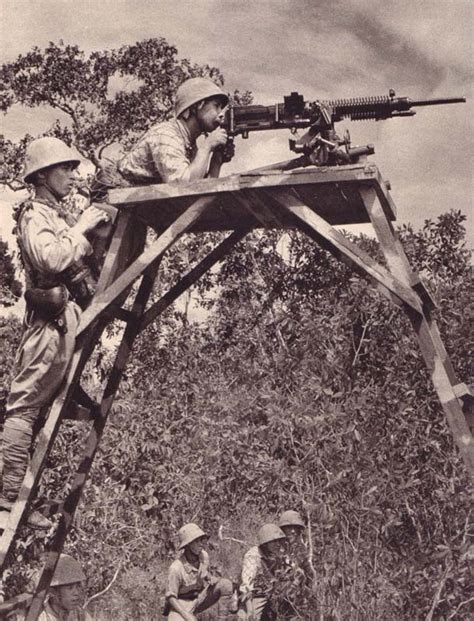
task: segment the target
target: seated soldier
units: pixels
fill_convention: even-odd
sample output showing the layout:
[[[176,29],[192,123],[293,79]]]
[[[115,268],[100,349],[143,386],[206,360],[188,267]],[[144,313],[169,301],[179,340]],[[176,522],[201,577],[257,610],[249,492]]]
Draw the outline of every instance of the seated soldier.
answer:
[[[292,510],[288,510],[283,512],[280,516],[278,524],[285,534],[287,541],[287,549],[289,561],[291,567],[302,574],[304,580],[308,585],[312,581],[314,572],[308,559],[308,554],[304,538],[305,528],[305,524],[302,517],[297,511]]]
[[[199,614],[217,603],[218,607],[216,619],[223,621],[227,620],[229,613],[234,612],[233,586],[231,581],[225,578],[217,578],[210,575],[209,570],[209,556],[205,549],[205,543],[208,537],[201,528],[193,523],[188,523],[179,530],[179,556],[170,566],[168,574],[168,586],[166,594],[166,605],[163,614],[168,617],[168,621],[196,621]]]
[[[287,546],[286,550],[287,554],[285,571],[281,578],[292,585],[291,593],[284,596],[280,606],[282,617],[284,613],[289,619],[298,614],[298,608],[302,598],[307,598],[312,589],[315,573],[308,556],[308,552],[304,538],[305,528],[305,524],[302,517],[297,511],[291,510],[287,510],[282,513],[279,518],[278,524],[285,534],[287,539]]]
[[[285,534],[277,524],[267,523],[259,529],[257,536],[258,545],[251,548],[244,556],[243,560],[240,591],[241,595],[241,601],[245,607],[246,621],[272,621],[276,619],[275,612],[272,606],[271,597],[279,571],[284,563],[285,545]]]
[[[16,373],[12,382],[7,402],[2,446],[3,466],[2,488],[0,494],[0,510],[10,511],[18,495],[27,467],[34,430],[52,401],[65,376],[74,351],[75,337],[81,310],[91,299],[94,289],[91,273],[83,259],[92,253],[92,246],[85,235],[107,219],[105,212],[92,206],[85,210],[77,220],[65,210],[62,201],[72,189],[79,161],[73,151],[58,138],[44,137],[31,142],[26,149],[24,181],[34,186],[35,194],[33,198],[22,203],[15,212],[17,238],[25,271],[26,285],[25,298],[27,302],[23,334],[16,360]],[[35,510],[29,515],[28,524],[38,528],[50,528],[51,522]],[[91,408],[96,406],[78,388],[78,395],[85,399],[84,405]]]

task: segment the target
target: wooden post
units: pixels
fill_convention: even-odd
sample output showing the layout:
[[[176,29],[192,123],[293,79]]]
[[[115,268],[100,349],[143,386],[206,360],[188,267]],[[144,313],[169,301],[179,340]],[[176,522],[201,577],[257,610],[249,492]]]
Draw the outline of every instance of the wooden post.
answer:
[[[417,337],[421,351],[454,438],[468,471],[474,477],[474,445],[471,432],[463,411],[462,406],[455,393],[455,387],[458,383],[453,367],[440,337],[437,325],[431,314],[431,309],[423,308],[422,313],[414,313],[410,307],[405,309],[412,324]],[[410,266],[402,245],[382,209],[375,191],[371,188],[361,187],[359,190],[391,272],[402,282],[409,286],[413,286],[416,278]]]

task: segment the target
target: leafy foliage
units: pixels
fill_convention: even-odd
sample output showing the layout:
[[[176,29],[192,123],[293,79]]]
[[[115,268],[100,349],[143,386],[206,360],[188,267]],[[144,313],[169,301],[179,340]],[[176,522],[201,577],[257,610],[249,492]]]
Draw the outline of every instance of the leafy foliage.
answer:
[[[152,38],[111,50],[91,52],[88,56],[76,45],[50,43],[43,49],[36,47],[12,62],[4,64],[0,71],[0,80],[4,86],[0,99],[0,109],[5,113],[18,103],[27,107],[48,106],[59,113],[57,120],[46,134],[56,136],[77,147],[81,154],[94,164],[98,164],[98,150],[119,141],[127,146],[153,123],[167,118],[172,110],[174,93],[178,85],[188,77],[205,76],[223,85],[223,76],[217,68],[206,65],[198,65],[177,57],[177,49],[162,38]],[[32,137],[26,135],[17,145],[4,137],[0,138],[2,148],[5,154],[0,169],[0,181],[16,189],[22,187],[19,168],[22,161],[25,147]],[[250,94],[237,92],[233,95],[240,101],[247,101]]]
[[[0,305],[8,307],[14,305],[22,293],[22,286],[20,282],[16,277],[15,268],[12,257],[8,249],[8,244],[0,238]]]
[[[155,619],[165,587],[165,570],[174,552],[174,533],[186,520],[200,521],[211,534],[211,555],[220,564],[222,572],[237,581],[245,546],[215,536],[219,529],[233,539],[252,544],[258,526],[290,506],[306,514],[312,527],[309,537],[316,580],[310,590],[290,576],[279,581],[280,600],[301,601],[295,618],[320,618],[359,619],[468,618],[469,582],[469,543],[467,527],[470,505],[466,475],[405,315],[368,285],[300,235],[292,234],[284,243],[273,233],[255,235],[239,246],[194,294],[205,307],[205,320],[190,323],[182,312],[170,310],[139,338],[107,430],[68,548],[85,561],[91,590],[100,591],[110,582],[117,567],[123,567],[110,592],[94,606],[119,619],[123,609],[128,615]],[[406,227],[400,233],[413,261],[418,261],[439,297],[441,325],[455,366],[462,380],[467,381],[468,328],[465,311],[472,300],[468,255],[463,250],[463,216],[453,211],[415,233]],[[71,426],[61,431],[60,442],[51,458],[45,487],[53,495],[60,491],[84,430]],[[161,276],[171,282],[184,257],[168,256]],[[375,241],[361,236],[355,240],[370,253],[378,253]],[[106,351],[99,359],[102,366],[112,363]],[[451,253],[439,240],[451,236]]]
[[[238,581],[242,553],[254,543],[257,527],[290,507],[305,513],[312,527],[307,537],[317,578],[309,590],[291,576],[281,577],[279,594],[300,602],[296,619],[468,619],[471,592],[468,563],[472,556],[468,535],[470,503],[467,478],[406,317],[342,264],[298,233],[253,233],[215,270],[203,277],[184,306],[170,309],[140,336],[123,381],[67,549],[83,561],[91,594],[113,586],[92,604],[101,618],[158,618],[168,564],[175,551],[175,532],[185,521],[198,521],[211,533],[211,555],[224,573]],[[217,69],[176,59],[176,50],[160,38],[87,56],[75,46],[51,43],[44,51],[37,48],[2,68],[4,112],[15,104],[52,106],[62,116],[50,131],[77,145],[84,155],[95,162],[97,148],[117,140],[128,142],[151,122],[168,114],[175,86],[187,76],[201,74],[223,81]],[[468,254],[464,245],[464,216],[454,211],[426,224],[420,232],[404,226],[399,233],[414,268],[420,270],[439,300],[438,321],[458,377],[468,383],[469,326],[466,313],[473,306]],[[45,497],[61,496],[69,483],[70,466],[76,461],[87,430],[83,425],[63,424],[41,488]],[[156,297],[220,238],[219,234],[185,238],[162,261]],[[8,597],[24,589],[47,539],[24,539],[15,550],[18,572],[9,574],[4,585]],[[19,321],[2,321],[0,374],[7,383],[20,334]],[[12,184],[19,175],[18,155],[30,139],[26,137],[19,146],[3,139],[6,154],[1,179]],[[101,348],[91,362],[88,377],[90,391],[99,393],[99,380],[112,363],[111,349]],[[362,236],[353,241],[379,259],[377,242]],[[202,322],[189,321],[191,303],[201,308]],[[133,88],[112,89],[117,81],[130,79]]]

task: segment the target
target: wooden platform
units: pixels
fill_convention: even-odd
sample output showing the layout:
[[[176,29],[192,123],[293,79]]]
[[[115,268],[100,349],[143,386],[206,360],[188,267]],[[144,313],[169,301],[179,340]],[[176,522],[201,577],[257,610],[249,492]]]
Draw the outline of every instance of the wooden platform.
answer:
[[[394,221],[396,214],[396,208],[389,194],[388,185],[382,178],[376,166],[372,164],[319,168],[312,167],[283,172],[248,172],[221,178],[200,180],[188,183],[176,183],[114,189],[109,192],[109,202],[121,209],[133,209],[135,215],[159,232],[165,231],[198,197],[213,196],[213,200],[188,232],[218,231],[264,227],[258,216],[259,206],[254,206],[258,213],[251,214],[243,202],[248,194],[255,190],[267,189],[273,192],[292,190],[298,198],[331,225],[342,225],[371,223],[359,191],[361,186],[374,188],[387,218]],[[289,228],[295,226],[291,216],[274,204],[272,208],[278,219],[278,228]]]

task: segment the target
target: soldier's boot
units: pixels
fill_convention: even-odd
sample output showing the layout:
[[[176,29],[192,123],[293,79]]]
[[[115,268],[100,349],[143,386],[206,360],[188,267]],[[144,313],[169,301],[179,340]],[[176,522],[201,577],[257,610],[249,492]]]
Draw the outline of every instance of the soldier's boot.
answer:
[[[0,510],[11,511],[19,492],[27,469],[29,458],[29,451],[32,440],[33,432],[32,416],[17,415],[13,414],[5,420],[3,435],[3,472],[2,491],[0,495]],[[28,524],[34,528],[48,529],[53,523],[36,511],[32,511],[28,518]]]

